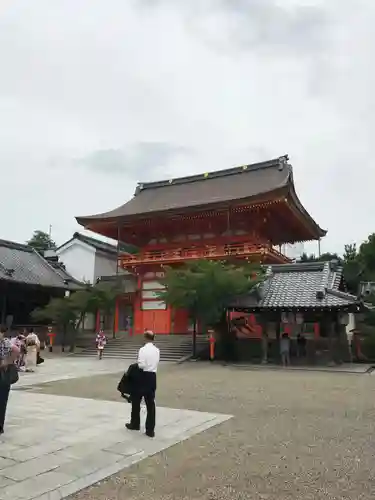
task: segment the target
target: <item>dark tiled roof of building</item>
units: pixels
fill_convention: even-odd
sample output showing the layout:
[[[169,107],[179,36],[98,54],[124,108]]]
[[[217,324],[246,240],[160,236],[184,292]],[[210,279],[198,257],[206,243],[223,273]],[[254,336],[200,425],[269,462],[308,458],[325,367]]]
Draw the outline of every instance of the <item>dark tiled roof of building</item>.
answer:
[[[60,246],[58,250],[71,241],[75,239],[83,242],[89,245],[99,251],[108,254],[117,255],[117,246],[106,242],[104,242],[95,238],[84,235],[78,232],[75,232],[72,239]],[[120,242],[120,251],[127,253],[135,253],[137,250],[135,246]]]
[[[45,259],[31,247],[26,245],[16,243],[5,240],[0,240],[0,280],[4,280],[9,282],[40,286],[52,288],[67,289],[77,288],[78,282],[65,271],[61,272],[57,270]]]
[[[69,283],[69,288],[72,289],[78,289],[86,285],[86,284],[76,279],[67,272],[65,266],[62,262],[50,262],[49,260],[49,263],[53,268],[57,274],[61,277],[63,281]]]
[[[252,294],[238,299],[230,306],[236,308],[247,308],[286,309],[297,308],[301,309],[316,308],[342,308],[359,303],[358,298],[339,289],[342,282],[342,269],[335,260],[330,262],[319,262],[272,265],[267,268],[266,279],[260,286],[256,297]]]
[[[294,187],[292,168],[288,161],[288,155],[279,158],[264,162],[223,170],[185,177],[156,182],[138,184],[134,197],[123,205],[111,211],[92,216],[77,217],[77,222],[85,227],[94,221],[109,221],[124,217],[132,217],[152,215],[169,211],[176,211],[189,208],[209,207],[225,203],[229,204],[234,201],[262,198],[271,198],[275,193],[290,190],[295,203],[316,228],[318,236],[323,236],[326,232],[320,228],[311,218],[298,200]]]

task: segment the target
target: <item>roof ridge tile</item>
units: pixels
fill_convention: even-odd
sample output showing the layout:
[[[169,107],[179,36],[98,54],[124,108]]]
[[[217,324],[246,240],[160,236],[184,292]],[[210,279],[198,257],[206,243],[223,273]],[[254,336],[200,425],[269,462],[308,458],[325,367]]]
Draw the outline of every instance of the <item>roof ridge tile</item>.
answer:
[[[157,181],[145,182],[139,182],[135,192],[135,196],[146,189],[151,189],[168,186],[185,184],[200,181],[204,178],[211,179],[230,176],[231,175],[236,175],[262,169],[271,168],[277,166],[282,170],[288,163],[289,158],[287,154],[271,160],[224,169],[222,169],[205,173],[195,174],[188,176],[174,178]]]

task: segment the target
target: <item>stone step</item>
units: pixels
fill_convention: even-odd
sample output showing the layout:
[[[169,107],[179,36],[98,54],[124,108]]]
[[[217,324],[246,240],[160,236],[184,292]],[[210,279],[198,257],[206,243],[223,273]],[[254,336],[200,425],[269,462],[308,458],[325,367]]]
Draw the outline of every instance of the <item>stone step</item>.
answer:
[[[107,359],[119,359],[132,360],[136,361],[137,357],[137,353],[132,354],[130,353],[106,353],[102,356]],[[178,362],[190,353],[189,353],[184,356],[177,356],[167,355],[161,356],[160,361],[163,362]],[[97,356],[97,352],[93,353],[84,352],[74,355],[78,357],[92,358]]]
[[[191,337],[162,336],[157,339],[156,344],[160,349],[160,357],[161,361],[169,361],[176,362],[188,356],[192,353],[193,345]],[[114,339],[109,339],[104,354],[106,358],[129,359],[136,359],[137,357],[139,348],[143,345],[143,336],[135,337],[126,337]],[[78,356],[89,357],[97,356],[97,352],[94,341],[86,345],[81,353],[77,354]],[[202,336],[197,338],[197,350],[205,349],[208,345],[207,338]]]
[[[136,346],[138,347],[143,345],[143,341],[138,339],[134,340],[130,339],[111,339],[107,341],[107,347],[114,346],[112,347],[125,346]],[[173,346],[177,347],[185,345],[191,345],[192,341],[187,339],[178,341],[174,340],[161,340],[157,339],[156,344],[161,347],[168,346]],[[86,341],[84,342],[80,340],[75,341],[78,347],[89,347],[95,345],[95,339],[91,339],[90,341]],[[197,339],[197,344],[201,342],[207,342],[207,340],[203,340]]]

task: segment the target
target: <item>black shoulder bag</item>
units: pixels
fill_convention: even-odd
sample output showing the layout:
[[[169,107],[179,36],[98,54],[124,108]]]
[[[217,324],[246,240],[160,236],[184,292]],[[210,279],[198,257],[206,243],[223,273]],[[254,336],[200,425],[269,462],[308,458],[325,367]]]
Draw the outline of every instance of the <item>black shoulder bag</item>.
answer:
[[[13,363],[10,364],[2,367],[0,367],[0,385],[3,386],[9,386],[14,384],[19,380],[19,376],[17,368]]]

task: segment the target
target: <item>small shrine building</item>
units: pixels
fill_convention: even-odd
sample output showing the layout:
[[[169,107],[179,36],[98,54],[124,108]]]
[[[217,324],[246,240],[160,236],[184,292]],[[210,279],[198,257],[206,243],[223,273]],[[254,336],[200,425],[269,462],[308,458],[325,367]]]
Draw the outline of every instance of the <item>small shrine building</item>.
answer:
[[[328,353],[333,347],[338,361],[350,361],[349,347],[356,318],[369,308],[361,298],[347,293],[343,276],[343,267],[335,260],[328,262],[308,262],[267,266],[266,279],[253,291],[247,295],[236,299],[228,308],[240,347],[239,352],[245,360],[260,354],[261,340],[267,344],[268,357],[279,359],[279,339],[283,333],[287,333],[292,342],[292,354],[298,356],[298,338],[302,333],[306,340],[307,352],[307,359],[313,363],[325,357],[329,360],[333,357]],[[246,341],[250,339],[259,341],[252,344]]]

